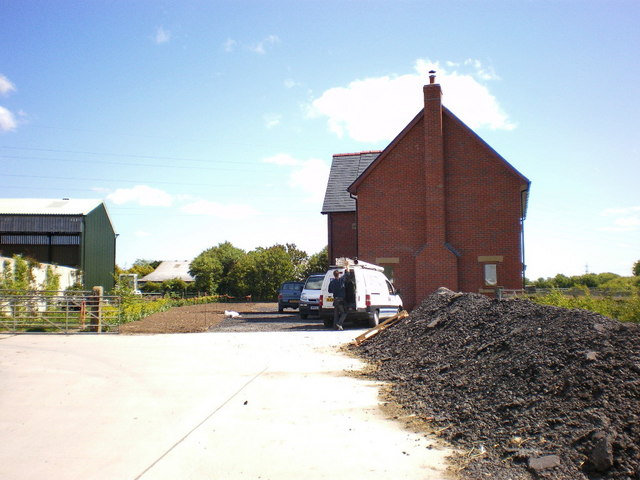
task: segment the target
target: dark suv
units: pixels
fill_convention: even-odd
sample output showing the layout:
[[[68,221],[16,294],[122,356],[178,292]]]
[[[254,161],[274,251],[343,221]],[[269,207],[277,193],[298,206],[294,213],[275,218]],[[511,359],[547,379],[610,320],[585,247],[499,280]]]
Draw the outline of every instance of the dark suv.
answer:
[[[284,308],[288,308],[297,309],[300,302],[300,297],[304,284],[303,282],[288,281],[282,284],[279,290],[278,297],[278,311],[283,312]]]

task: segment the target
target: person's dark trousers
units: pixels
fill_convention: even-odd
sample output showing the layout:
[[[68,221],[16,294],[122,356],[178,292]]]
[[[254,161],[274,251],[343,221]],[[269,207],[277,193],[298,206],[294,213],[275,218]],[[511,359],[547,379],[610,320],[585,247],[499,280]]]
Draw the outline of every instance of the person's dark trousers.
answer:
[[[346,318],[346,313],[345,302],[344,298],[334,297],[334,303],[333,301],[334,311],[334,327],[341,329]]]

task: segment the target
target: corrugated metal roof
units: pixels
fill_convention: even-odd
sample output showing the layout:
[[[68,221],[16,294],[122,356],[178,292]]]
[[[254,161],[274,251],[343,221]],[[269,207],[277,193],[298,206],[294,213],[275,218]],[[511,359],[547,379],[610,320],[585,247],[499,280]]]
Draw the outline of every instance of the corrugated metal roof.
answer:
[[[196,279],[189,274],[190,261],[162,261],[153,272],[141,278],[140,281],[147,282],[161,282],[178,278],[186,282],[192,282]]]
[[[18,233],[43,233],[80,233],[82,230],[82,215],[76,215],[56,216],[46,215],[24,214],[6,214],[0,213],[0,232],[7,233],[11,232]]]
[[[382,152],[376,151],[365,152],[346,154],[334,154],[331,168],[323,205],[322,213],[343,212],[356,211],[356,204],[354,199],[350,195],[347,189],[358,177],[378,156]]]
[[[103,200],[93,199],[48,199],[26,198],[5,198],[0,200],[0,214],[25,214],[48,215],[85,215],[91,212],[101,204]]]

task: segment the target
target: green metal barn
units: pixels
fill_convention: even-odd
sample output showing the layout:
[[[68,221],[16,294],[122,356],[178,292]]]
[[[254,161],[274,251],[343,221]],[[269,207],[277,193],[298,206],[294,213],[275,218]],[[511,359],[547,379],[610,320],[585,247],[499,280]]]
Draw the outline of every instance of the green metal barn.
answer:
[[[100,200],[90,199],[0,199],[0,254],[9,257],[17,254],[32,258],[40,262],[72,267],[81,270],[84,287],[89,289],[95,286],[102,286],[106,292],[114,287],[116,235],[104,202]]]

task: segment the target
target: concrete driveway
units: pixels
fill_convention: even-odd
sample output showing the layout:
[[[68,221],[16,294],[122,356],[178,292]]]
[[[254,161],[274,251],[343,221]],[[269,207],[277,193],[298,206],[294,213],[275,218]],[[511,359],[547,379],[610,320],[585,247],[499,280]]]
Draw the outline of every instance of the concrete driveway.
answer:
[[[378,384],[344,375],[345,370],[359,369],[360,362],[337,352],[335,347],[351,340],[363,330],[283,333],[212,333],[142,336],[104,335],[34,335],[0,336],[0,478],[10,480],[33,479],[175,480],[296,479],[444,479],[446,450],[437,449],[424,436],[406,431],[397,421],[387,420],[379,409]]]

